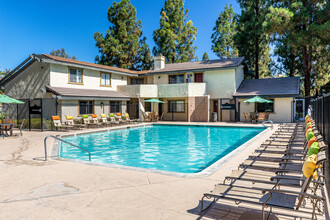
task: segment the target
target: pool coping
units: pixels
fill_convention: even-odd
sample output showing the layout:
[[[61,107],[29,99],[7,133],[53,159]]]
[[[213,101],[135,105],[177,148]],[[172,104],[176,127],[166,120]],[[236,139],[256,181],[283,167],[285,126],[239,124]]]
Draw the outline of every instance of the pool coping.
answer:
[[[183,125],[188,126],[215,127],[242,127],[255,128],[257,127],[262,128],[266,127],[266,129],[262,131],[258,134],[238,147],[234,150],[210,165],[201,171],[197,173],[181,173],[161,170],[144,168],[127,166],[105,163],[86,161],[75,159],[64,158],[60,157],[60,140],[55,140],[52,150],[52,158],[57,160],[73,162],[90,165],[106,167],[123,169],[151,173],[155,173],[179,177],[193,178],[206,177],[211,175],[221,168],[225,164],[231,159],[239,154],[243,151],[249,146],[253,144],[256,140],[260,138],[271,130],[271,128],[266,126],[251,126],[245,125],[241,126],[223,125],[214,125],[192,124],[181,124],[159,123],[142,123],[144,124],[127,125],[116,127],[104,128],[96,130],[90,131],[82,131],[74,133],[60,135],[59,138],[65,137],[93,133],[105,131],[118,130],[139,127],[143,127],[153,125],[176,125],[178,126]]]

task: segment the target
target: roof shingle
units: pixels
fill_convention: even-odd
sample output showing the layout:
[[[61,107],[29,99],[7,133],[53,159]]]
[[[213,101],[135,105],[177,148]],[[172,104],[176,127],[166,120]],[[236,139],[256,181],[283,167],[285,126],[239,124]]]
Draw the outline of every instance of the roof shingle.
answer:
[[[276,78],[254,79],[245,79],[241,84],[238,89],[233,96],[237,97],[252,96],[258,95],[259,96],[298,96],[300,92],[300,77],[284,77],[280,78]]]
[[[62,96],[87,97],[91,97],[110,98],[129,98],[129,96],[123,93],[117,91],[109,90],[105,90],[85,89],[78,89],[72,88],[58,87],[54,87],[46,86],[46,91],[49,92],[53,93],[56,95]]]

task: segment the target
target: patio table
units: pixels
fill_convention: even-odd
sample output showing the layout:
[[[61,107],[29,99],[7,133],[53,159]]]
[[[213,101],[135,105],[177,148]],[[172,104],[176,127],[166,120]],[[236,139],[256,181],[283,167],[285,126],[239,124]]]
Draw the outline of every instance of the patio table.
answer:
[[[13,124],[11,123],[0,123],[0,136],[1,134],[4,138],[5,136],[7,137],[9,136],[8,131],[10,131],[10,135],[11,137],[13,133],[12,132]]]
[[[253,120],[255,124],[256,122],[257,124],[258,118],[258,113],[256,112],[250,112],[250,117],[253,124]]]

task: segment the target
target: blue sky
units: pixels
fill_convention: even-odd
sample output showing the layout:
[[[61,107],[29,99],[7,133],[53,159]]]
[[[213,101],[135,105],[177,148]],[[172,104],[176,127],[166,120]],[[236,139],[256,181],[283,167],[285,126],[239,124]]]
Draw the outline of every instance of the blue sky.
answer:
[[[54,49],[65,48],[66,52],[71,55],[75,55],[80,61],[94,62],[95,57],[98,53],[93,36],[96,31],[104,33],[109,26],[107,18],[107,10],[113,1],[109,0],[90,1],[86,0],[62,0],[44,1],[40,0],[28,1],[19,1],[12,0],[0,2],[0,70],[4,70],[6,68],[13,69],[30,54],[35,53],[48,53]],[[239,14],[240,8],[236,1],[232,0],[223,1],[215,0],[199,1],[201,0],[186,0],[185,7],[189,9],[189,17],[198,30],[195,44],[198,48],[196,54],[201,61],[204,51],[209,54],[210,59],[217,59],[211,50],[211,42],[210,37],[217,18],[219,14],[224,8],[226,3],[232,4],[235,12]],[[164,4],[164,0],[131,0],[131,2],[137,9],[137,16],[142,22],[143,28],[143,32],[146,37],[151,50],[154,45],[152,37],[153,30],[159,27],[160,11]]]

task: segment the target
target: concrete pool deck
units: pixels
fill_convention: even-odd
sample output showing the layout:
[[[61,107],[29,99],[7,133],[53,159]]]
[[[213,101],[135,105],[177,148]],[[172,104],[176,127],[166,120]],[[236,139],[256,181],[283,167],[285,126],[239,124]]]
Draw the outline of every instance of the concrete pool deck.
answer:
[[[43,161],[44,157],[43,140],[48,135],[61,135],[65,132],[53,132],[25,131],[23,137],[11,137],[0,140],[0,189],[0,219],[196,219],[200,217],[196,212],[198,205],[203,193],[208,192],[227,175],[241,163],[263,142],[276,130],[279,124],[275,124],[274,129],[267,131],[237,155],[231,158],[210,176],[191,178],[187,178],[137,171],[104,167],[51,159],[47,162]],[[215,218],[226,219],[255,219],[261,209],[247,209],[242,206],[222,204]],[[197,123],[202,124],[232,125],[237,126],[241,124],[219,123]],[[272,215],[270,219],[277,219],[282,217]],[[49,147],[54,141],[49,140]],[[202,216],[201,218],[207,219],[210,217]],[[292,219],[286,215],[284,219]],[[50,147],[47,152],[52,152]]]

